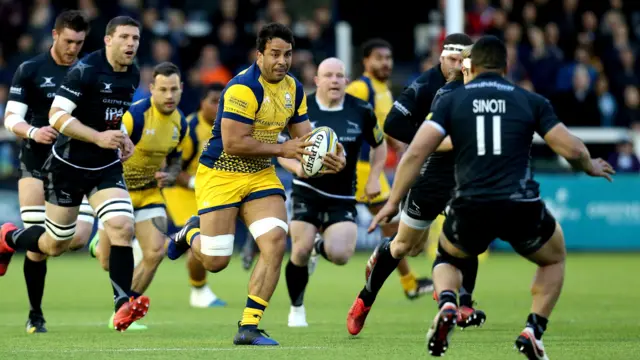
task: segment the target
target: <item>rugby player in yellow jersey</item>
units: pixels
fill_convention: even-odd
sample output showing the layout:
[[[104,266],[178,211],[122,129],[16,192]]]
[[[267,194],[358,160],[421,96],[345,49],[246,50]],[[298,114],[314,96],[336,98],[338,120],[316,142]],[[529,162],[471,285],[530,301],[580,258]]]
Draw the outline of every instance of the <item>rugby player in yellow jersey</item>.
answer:
[[[277,176],[273,164],[274,157],[295,158],[301,160],[302,154],[311,154],[304,148],[313,144],[307,140],[312,128],[307,113],[306,97],[300,82],[287,73],[291,65],[294,37],[292,31],[282,24],[273,23],[264,26],[257,35],[257,62],[232,79],[225,88],[211,137],[203,151],[196,175],[195,188],[199,217],[191,217],[186,225],[169,244],[168,256],[175,260],[190,247],[193,253],[209,271],[218,272],[227,266],[232,254],[237,216],[245,223],[260,248],[260,255],[250,279],[248,296],[238,331],[233,341],[235,345],[279,345],[257,327],[279,280],[282,260],[284,255],[288,228],[284,188]],[[343,170],[346,161],[342,145],[338,143],[337,154],[329,153],[322,159],[329,174]],[[279,145],[277,136],[287,127],[292,139]]]
[[[393,105],[393,96],[388,86],[388,82],[393,66],[392,47],[387,41],[380,39],[372,39],[362,44],[364,72],[361,77],[351,82],[347,87],[346,92],[351,95],[368,102],[373,106],[379,128],[383,130],[385,120]],[[380,176],[379,182],[368,181],[371,169],[368,161],[371,148],[364,142],[356,169],[356,200],[367,205],[373,215],[377,214],[386,202],[390,194],[389,182],[383,172]],[[411,270],[407,260],[403,258],[397,268],[400,275],[400,281],[406,296],[410,299],[415,299],[426,293],[433,291],[433,282],[427,278],[418,279]],[[399,228],[397,222],[392,222],[381,226],[382,235],[386,238],[393,237]],[[398,152],[403,152],[404,145],[393,138],[385,137],[387,142]]]
[[[133,155],[124,165],[124,177],[134,210],[135,224],[135,236],[139,243],[142,251],[142,260],[135,269],[133,276],[132,291],[136,297],[144,293],[150,284],[159,265],[164,257],[166,237],[157,227],[166,227],[167,223],[164,198],[159,188],[173,185],[180,170],[181,150],[188,128],[185,117],[177,107],[181,99],[182,87],[179,69],[173,63],[166,62],[156,65],[153,71],[153,79],[150,85],[151,97],[135,102],[124,115],[122,121],[135,147]],[[100,238],[96,255],[105,270],[109,270],[109,243],[106,232],[100,230]],[[145,326],[134,323],[128,330],[143,330]],[[108,325],[112,326],[113,320]]]
[[[197,214],[197,208],[194,189],[195,183],[195,177],[202,149],[210,137],[214,121],[217,116],[218,107],[224,85],[220,83],[213,83],[204,89],[200,102],[199,110],[187,117],[188,129],[188,135],[184,140],[182,148],[182,169],[176,180],[176,186],[161,189],[166,202],[168,215],[174,228],[182,228],[190,217]],[[227,304],[217,297],[207,285],[207,273],[202,264],[190,251],[188,255],[187,265],[189,276],[189,282],[191,286],[190,306],[201,308],[223,306]]]

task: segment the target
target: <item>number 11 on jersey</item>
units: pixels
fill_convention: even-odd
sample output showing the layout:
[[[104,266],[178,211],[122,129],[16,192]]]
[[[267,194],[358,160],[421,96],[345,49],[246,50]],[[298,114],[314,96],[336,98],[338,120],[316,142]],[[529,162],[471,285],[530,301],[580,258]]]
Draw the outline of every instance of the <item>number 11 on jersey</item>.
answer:
[[[486,153],[485,128],[485,115],[477,115],[476,118],[477,151],[477,156],[484,156]],[[493,155],[501,155],[501,115],[493,115],[492,118],[493,152],[492,150]]]

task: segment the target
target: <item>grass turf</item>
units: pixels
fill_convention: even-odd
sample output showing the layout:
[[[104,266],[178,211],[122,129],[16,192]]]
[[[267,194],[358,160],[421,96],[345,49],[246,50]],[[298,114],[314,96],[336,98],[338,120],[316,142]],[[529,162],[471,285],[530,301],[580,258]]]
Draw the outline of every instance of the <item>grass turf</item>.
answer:
[[[150,312],[142,322],[150,327],[148,331],[119,333],[106,329],[112,309],[112,293],[107,274],[100,269],[98,262],[83,253],[63,256],[49,261],[47,282],[43,307],[50,333],[29,335],[24,330],[28,305],[22,270],[23,257],[16,255],[6,276],[0,280],[0,359],[112,359],[115,355],[149,359],[243,359],[251,355],[264,359],[406,359],[427,356],[424,337],[436,310],[435,302],[428,296],[411,302],[404,297],[396,274],[391,275],[373,307],[364,330],[358,337],[349,337],[345,324],[346,314],[363,282],[367,254],[358,254],[345,267],[338,267],[322,260],[310,281],[305,302],[310,328],[290,329],[286,326],[289,306],[284,273],[261,324],[282,346],[273,348],[234,347],[231,342],[244,305],[249,274],[241,269],[239,258],[234,258],[229,268],[221,273],[209,275],[209,283],[216,294],[229,303],[226,308],[192,309],[188,306],[189,290],[183,261],[172,262],[165,260],[148,292],[151,299]],[[569,254],[564,291],[544,338],[549,356],[556,359],[629,359],[637,357],[640,350],[640,325],[633,311],[640,300],[638,254]],[[511,359],[524,358],[513,349],[513,342],[524,324],[530,306],[529,287],[535,269],[533,265],[511,254],[492,254],[481,266],[475,294],[479,308],[486,311],[489,319],[483,328],[455,332],[447,355],[448,359]],[[410,261],[418,274],[429,274],[430,260],[420,257]]]

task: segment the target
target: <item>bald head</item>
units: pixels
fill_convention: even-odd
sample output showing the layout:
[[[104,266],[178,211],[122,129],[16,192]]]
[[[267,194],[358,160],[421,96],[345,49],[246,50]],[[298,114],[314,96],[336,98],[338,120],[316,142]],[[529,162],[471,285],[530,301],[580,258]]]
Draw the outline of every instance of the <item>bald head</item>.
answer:
[[[324,60],[320,63],[315,81],[317,88],[316,96],[324,103],[340,103],[344,97],[346,85],[345,67],[344,62],[337,58],[333,57]]]

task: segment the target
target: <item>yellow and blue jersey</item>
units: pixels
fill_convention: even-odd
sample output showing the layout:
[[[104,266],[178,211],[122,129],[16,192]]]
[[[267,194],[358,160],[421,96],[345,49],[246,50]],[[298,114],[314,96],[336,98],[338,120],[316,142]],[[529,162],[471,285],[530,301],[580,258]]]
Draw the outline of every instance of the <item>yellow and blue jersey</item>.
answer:
[[[384,129],[384,124],[387,116],[393,105],[393,97],[387,83],[380,81],[376,79],[368,73],[364,73],[360,78],[350,83],[346,88],[346,92],[369,103],[373,108],[380,129]],[[363,143],[360,153],[360,158],[357,165],[356,171],[357,175],[356,188],[356,199],[360,202],[366,202],[365,189],[367,178],[369,177],[370,167],[369,161],[370,147],[367,143]],[[369,203],[373,205],[384,203],[390,194],[390,188],[386,175],[380,174],[381,193]]]
[[[134,103],[124,115],[122,121],[135,147],[134,153],[124,164],[124,175],[127,186],[130,191],[143,190],[158,187],[155,178],[155,173],[161,169],[166,158],[174,156],[181,156],[180,152],[188,130],[187,122],[181,111],[177,109],[169,114],[163,114],[155,107],[151,98],[147,98]]]
[[[287,125],[308,120],[306,98],[301,82],[288,74],[282,81],[275,84],[269,83],[262,77],[258,65],[254,63],[251,67],[243,71],[231,80],[224,89],[222,94],[217,117],[212,130],[212,136],[207,143],[200,158],[200,163],[209,168],[221,171],[240,173],[256,173],[272,166],[272,157],[244,157],[229,155],[224,150],[222,139],[221,119],[226,118],[253,126],[252,137],[261,142],[273,144],[277,143],[278,136]]]

